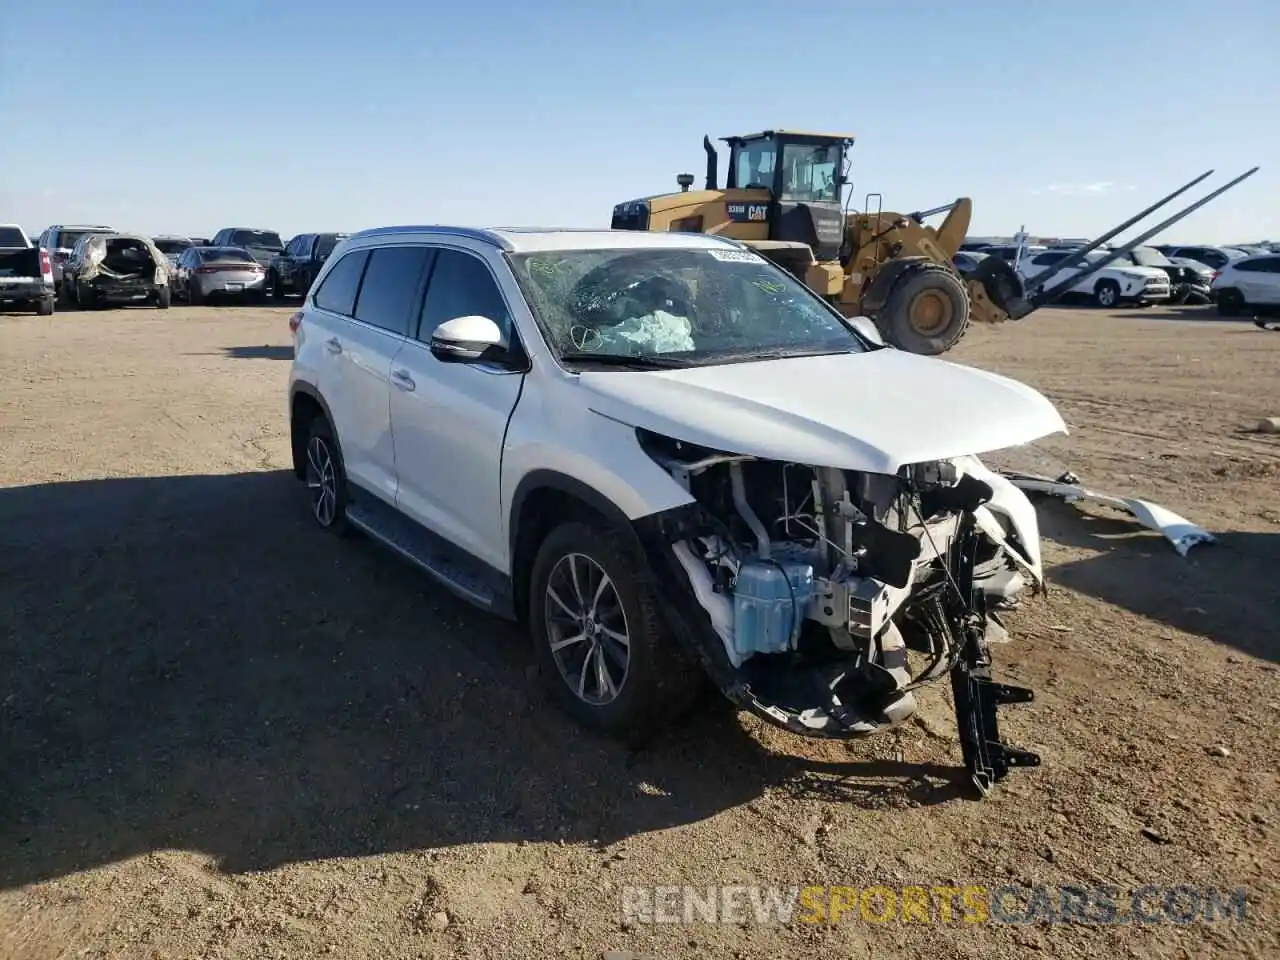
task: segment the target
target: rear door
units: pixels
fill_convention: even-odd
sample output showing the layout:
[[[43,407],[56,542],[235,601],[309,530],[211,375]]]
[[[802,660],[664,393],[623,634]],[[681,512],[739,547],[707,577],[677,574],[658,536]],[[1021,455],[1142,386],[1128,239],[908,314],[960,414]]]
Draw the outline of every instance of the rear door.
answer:
[[[518,296],[509,275],[497,273],[480,253],[451,246],[434,247],[434,260],[415,332],[392,364],[391,416],[399,481],[398,504],[403,512],[497,570],[508,570],[507,547],[501,504],[501,460],[507,425],[520,394],[523,374],[494,364],[441,362],[429,350],[432,332],[443,322],[460,316],[481,315],[496,321],[512,345],[516,336],[508,296]],[[509,280],[506,294],[500,274]]]
[[[364,321],[356,317],[371,251],[367,248],[348,252],[325,277],[304,320],[305,336],[311,340],[309,354],[319,374],[319,387],[330,408],[349,481],[393,503],[396,489],[394,453],[390,432],[388,383],[392,358],[403,344],[405,321],[397,325],[390,318],[380,317],[377,323],[369,322],[370,312],[366,310]],[[370,289],[369,302],[377,298],[377,291]]]

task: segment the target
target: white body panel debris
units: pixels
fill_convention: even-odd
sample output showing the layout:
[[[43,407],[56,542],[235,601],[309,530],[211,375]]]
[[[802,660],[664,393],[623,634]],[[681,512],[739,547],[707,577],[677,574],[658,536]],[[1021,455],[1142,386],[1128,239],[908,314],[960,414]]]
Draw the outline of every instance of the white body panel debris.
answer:
[[[1142,499],[1120,497],[1096,492],[1077,483],[1074,476],[1067,474],[1057,480],[1032,474],[1006,472],[1002,474],[1023,491],[1042,493],[1060,497],[1068,503],[1084,500],[1102,504],[1129,513],[1143,526],[1159,533],[1171,542],[1179,554],[1185,557],[1192,546],[1203,543],[1215,543],[1215,538],[1209,532],[1166,508]]]

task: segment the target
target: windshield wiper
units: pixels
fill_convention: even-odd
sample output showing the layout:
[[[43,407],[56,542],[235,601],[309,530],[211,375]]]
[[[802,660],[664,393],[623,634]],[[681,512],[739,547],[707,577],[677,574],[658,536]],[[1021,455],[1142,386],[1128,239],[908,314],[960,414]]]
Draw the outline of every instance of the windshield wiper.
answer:
[[[587,352],[562,353],[561,359],[568,362],[579,362],[639,369],[667,369],[682,368],[694,365],[694,361],[682,358],[661,356],[631,355]]]
[[[824,349],[800,349],[774,348],[766,350],[745,350],[734,352],[726,352],[713,357],[717,361],[744,362],[766,360],[852,354],[863,352],[864,350],[833,347]]]

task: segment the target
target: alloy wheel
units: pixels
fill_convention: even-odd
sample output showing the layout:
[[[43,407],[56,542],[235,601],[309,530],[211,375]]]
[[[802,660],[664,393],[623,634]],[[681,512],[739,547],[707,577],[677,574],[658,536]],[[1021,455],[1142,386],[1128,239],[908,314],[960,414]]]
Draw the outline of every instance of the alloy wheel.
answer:
[[[630,639],[626,617],[616,586],[605,570],[589,556],[579,553],[570,553],[561,557],[549,574],[545,591],[545,625],[550,651],[562,677],[580,700],[592,706],[604,706],[617,698],[626,680],[629,668]]]
[[[336,516],[337,498],[337,486],[336,467],[330,448],[323,437],[317,436],[311,438],[307,448],[306,483],[310,491],[313,515],[319,524],[324,527],[331,526]]]

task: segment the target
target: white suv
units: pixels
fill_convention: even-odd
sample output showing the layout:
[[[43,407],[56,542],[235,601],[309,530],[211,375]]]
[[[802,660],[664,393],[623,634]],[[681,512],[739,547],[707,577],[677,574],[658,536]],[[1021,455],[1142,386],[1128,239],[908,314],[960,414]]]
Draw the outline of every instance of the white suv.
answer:
[[[1218,305],[1220,314],[1229,316],[1241,314],[1247,307],[1262,306],[1271,307],[1280,306],[1280,253],[1232,260],[1215,273],[1211,286],[1211,292]]]
[[[784,271],[737,242],[700,234],[397,227],[362,231],[339,244],[291,321],[296,347],[289,388],[294,467],[318,525],[340,533],[354,528],[385,544],[476,605],[526,624],[549,690],[581,722],[599,731],[638,736],[683,714],[707,673],[734,703],[801,735],[847,738],[882,731],[913,715],[915,686],[951,675],[967,768],[980,789],[1036,757],[999,742],[995,707],[1032,694],[989,681],[988,641],[1008,639],[994,610],[1043,583],[1036,513],[1024,494],[973,456],[1066,430],[1056,409],[1040,393],[1005,377],[885,347],[868,320],[848,320]]]
[[[1111,308],[1123,305],[1168,301],[1173,293],[1169,274],[1160,268],[1138,265],[1118,259],[1069,287],[1067,294],[1091,296],[1098,307]],[[1076,253],[1073,249],[1054,249],[1037,253],[1020,261],[1018,271],[1025,282],[1035,281],[1034,286],[1029,285],[1026,294],[1030,296],[1042,289],[1053,286],[1086,269],[1091,265],[1112,255],[1109,251],[1097,250],[1085,255],[1084,260],[1062,270],[1052,270],[1057,264]]]

